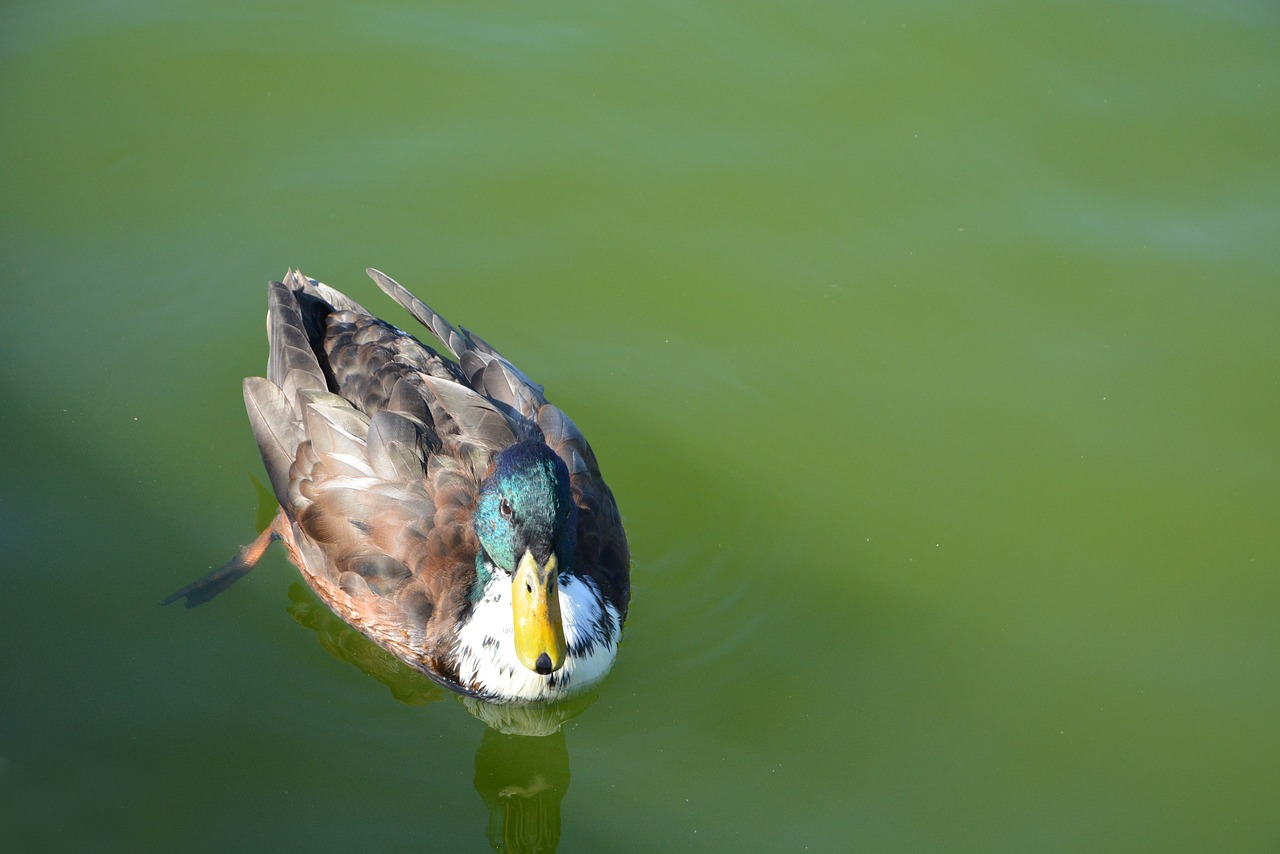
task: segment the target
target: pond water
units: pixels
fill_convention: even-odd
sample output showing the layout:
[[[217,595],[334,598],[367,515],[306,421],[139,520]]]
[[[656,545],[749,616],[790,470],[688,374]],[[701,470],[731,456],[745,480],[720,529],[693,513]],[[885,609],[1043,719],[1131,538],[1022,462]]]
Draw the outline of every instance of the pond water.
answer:
[[[1037,5],[920,3],[191,3],[9,2],[0,13],[1,376],[0,833],[17,850],[471,850],[656,851],[675,850],[1274,851],[1280,843],[1280,537],[1280,148],[1280,16],[1274,3]],[[333,620],[278,550],[234,589],[199,609],[158,608],[159,599],[227,558],[261,526],[261,464],[242,408],[240,378],[265,370],[265,283],[295,265],[412,328],[361,272],[375,264],[512,357],[588,434],[625,517],[634,556],[632,612],[617,666],[588,705],[551,737],[506,736]]]

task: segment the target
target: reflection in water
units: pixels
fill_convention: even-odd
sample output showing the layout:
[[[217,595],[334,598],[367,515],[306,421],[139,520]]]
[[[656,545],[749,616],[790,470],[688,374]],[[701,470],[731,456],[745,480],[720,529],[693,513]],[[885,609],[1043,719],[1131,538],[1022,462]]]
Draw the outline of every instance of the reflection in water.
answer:
[[[468,697],[458,697],[466,710],[488,725],[475,756],[474,786],[490,814],[485,834],[496,852],[551,852],[557,848],[560,832],[560,805],[570,781],[569,759],[562,724],[578,714],[594,701],[593,693],[560,704],[532,706],[495,705]],[[313,631],[324,648],[335,658],[353,664],[388,687],[395,699],[409,705],[423,705],[448,698],[452,693],[392,656],[337,617],[300,582],[290,586],[288,611],[295,621]]]
[[[488,809],[489,819],[486,834],[491,845],[498,852],[550,852],[556,849],[560,834],[560,804],[569,785],[570,775],[569,762],[563,730],[539,738],[499,733],[487,728],[475,758],[474,786]]]

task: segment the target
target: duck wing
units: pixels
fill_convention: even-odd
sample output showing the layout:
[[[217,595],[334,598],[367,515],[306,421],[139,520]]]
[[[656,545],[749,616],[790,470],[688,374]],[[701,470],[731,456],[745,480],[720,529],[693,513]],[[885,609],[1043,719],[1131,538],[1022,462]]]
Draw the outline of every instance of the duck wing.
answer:
[[[288,523],[281,532],[291,556],[320,596],[342,617],[405,658],[447,678],[451,631],[474,583],[476,544],[471,519],[479,482],[494,452],[516,441],[507,417],[483,396],[468,388],[456,365],[333,290],[292,270],[283,281],[270,284],[268,320],[270,347],[267,376],[245,379],[246,408],[274,490]]]

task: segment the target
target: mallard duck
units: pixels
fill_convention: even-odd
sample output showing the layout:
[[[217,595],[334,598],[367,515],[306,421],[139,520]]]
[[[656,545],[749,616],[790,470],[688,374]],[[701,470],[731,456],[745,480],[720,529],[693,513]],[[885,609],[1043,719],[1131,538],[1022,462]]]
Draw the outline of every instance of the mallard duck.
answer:
[[[345,295],[296,271],[269,285],[267,376],[243,381],[247,412],[280,510],[269,527],[232,562],[231,580],[250,569],[273,539],[280,539],[312,590],[344,621],[407,663],[462,694],[498,703],[552,702],[598,684],[614,661],[630,598],[628,546],[617,507],[584,435],[538,386],[478,336],[450,323],[381,271],[367,270],[378,286],[432,332],[456,362],[382,320]],[[165,601],[187,595],[191,606],[198,582]]]

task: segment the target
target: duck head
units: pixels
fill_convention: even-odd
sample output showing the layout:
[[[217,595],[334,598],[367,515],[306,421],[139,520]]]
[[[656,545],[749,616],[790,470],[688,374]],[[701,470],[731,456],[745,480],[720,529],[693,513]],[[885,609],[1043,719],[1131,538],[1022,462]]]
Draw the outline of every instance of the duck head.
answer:
[[[511,577],[515,649],[520,662],[530,670],[546,676],[563,666],[567,652],[559,604],[559,574],[572,571],[576,545],[577,509],[572,500],[569,473],[563,461],[542,440],[525,440],[496,453],[493,468],[482,484],[473,523],[482,550],[476,561],[482,587],[496,570]]]

